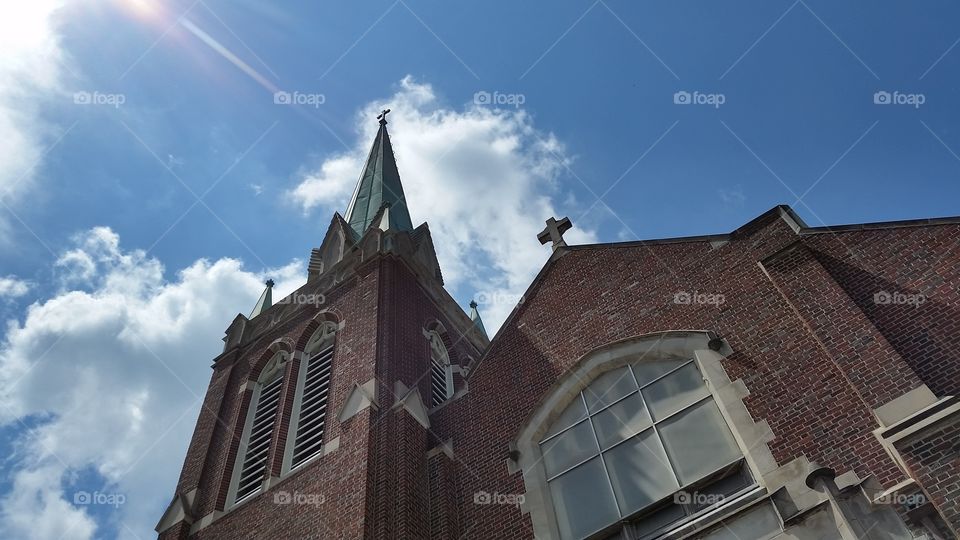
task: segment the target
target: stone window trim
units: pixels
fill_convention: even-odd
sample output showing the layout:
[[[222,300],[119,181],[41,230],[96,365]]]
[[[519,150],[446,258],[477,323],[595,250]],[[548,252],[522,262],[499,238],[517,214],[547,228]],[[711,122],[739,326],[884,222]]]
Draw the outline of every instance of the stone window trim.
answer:
[[[703,376],[707,387],[742,452],[745,465],[755,480],[759,493],[766,493],[763,477],[778,467],[777,463],[766,444],[774,439],[765,421],[754,422],[742,400],[749,394],[741,380],[731,382],[720,362],[734,352],[724,340],[716,352],[707,345],[717,336],[714,332],[698,330],[672,330],[642,335],[602,346],[584,355],[566,374],[556,381],[518,431],[518,435],[511,444],[506,464],[510,474],[521,473],[526,491],[522,512],[529,513],[536,538],[560,538],[559,526],[555,515],[539,444],[550,427],[573,399],[577,398],[583,389],[605,372],[625,366],[645,357],[680,356],[692,358]]]

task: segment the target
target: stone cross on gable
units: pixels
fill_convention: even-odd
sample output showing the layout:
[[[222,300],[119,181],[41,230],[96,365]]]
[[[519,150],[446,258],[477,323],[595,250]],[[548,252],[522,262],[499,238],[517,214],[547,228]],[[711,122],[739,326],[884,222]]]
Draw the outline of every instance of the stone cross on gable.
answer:
[[[563,234],[572,227],[572,223],[567,217],[561,218],[559,221],[552,217],[545,221],[546,227],[543,231],[539,233],[537,237],[541,244],[545,244],[552,240],[552,248],[555,252],[559,247],[567,246],[563,238]]]

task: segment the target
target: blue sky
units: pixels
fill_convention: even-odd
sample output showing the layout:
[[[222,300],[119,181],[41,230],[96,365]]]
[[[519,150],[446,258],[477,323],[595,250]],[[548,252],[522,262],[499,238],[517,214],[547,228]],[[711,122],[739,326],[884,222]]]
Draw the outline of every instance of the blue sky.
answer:
[[[229,1],[45,0],[0,8],[0,135],[8,142],[0,157],[0,315],[10,322],[0,334],[2,432],[15,457],[0,466],[0,531],[23,534],[13,510],[62,519],[36,537],[146,537],[170,496],[207,378],[223,330],[236,312],[250,310],[266,277],[276,277],[285,293],[302,283],[309,249],[319,244],[334,210],[343,211],[382,107],[394,108],[390,127],[414,222],[430,221],[451,293],[465,305],[472,296],[487,300],[488,329],[497,326],[550,252],[534,239],[546,217],[567,215],[575,222],[570,241],[614,241],[729,232],[776,204],[790,204],[811,226],[957,215],[960,190],[960,134],[958,130],[959,8],[951,2],[846,4],[814,0],[753,3],[582,1],[555,3],[391,0],[349,3]],[[68,419],[92,407],[81,392],[111,382],[130,389],[113,397],[119,415],[98,434],[129,441],[130,453],[69,449]],[[117,509],[74,504],[75,492],[84,489],[122,492],[129,502]],[[276,90],[311,96],[318,106],[275,104]],[[12,496],[13,484],[32,496]]]

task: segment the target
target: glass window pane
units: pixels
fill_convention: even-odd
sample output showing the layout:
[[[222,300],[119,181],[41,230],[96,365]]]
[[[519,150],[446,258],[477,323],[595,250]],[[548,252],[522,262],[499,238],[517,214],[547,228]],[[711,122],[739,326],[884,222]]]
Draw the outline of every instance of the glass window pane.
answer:
[[[753,484],[753,479],[746,467],[741,464],[737,470],[725,477],[721,478],[701,487],[696,488],[692,493],[688,494],[688,498],[691,502],[690,506],[691,512],[695,513],[717,504],[724,504],[728,497]]]
[[[590,457],[598,454],[597,444],[590,425],[589,421],[584,421],[574,427],[552,439],[541,444],[544,465],[548,476],[552,476]]]
[[[637,386],[627,367],[612,370],[596,378],[583,392],[588,408],[592,413],[612,403],[636,390]]]
[[[654,419],[658,421],[708,395],[708,390],[699,371],[694,364],[690,363],[642,390],[644,396],[651,409]]]
[[[681,485],[686,485],[702,478],[739,458],[741,453],[728,427],[722,417],[715,403],[711,400],[706,400],[658,425],[658,429],[663,440],[664,445],[678,474]]]
[[[602,411],[592,418],[601,449],[604,450],[642,431],[653,425],[639,392],[635,394]]]
[[[672,503],[660,509],[639,519],[630,525],[633,534],[633,538],[641,538],[659,529],[667,526],[687,516],[682,506],[680,506]]]
[[[543,438],[547,438],[571,426],[586,416],[586,411],[581,396],[578,394],[574,399],[553,423]]]
[[[703,540],[738,540],[745,539],[766,540],[777,536],[781,531],[779,519],[773,507],[768,503],[763,503],[746,513],[724,521],[723,524],[701,538]]]
[[[676,478],[671,470],[662,446],[654,430],[650,429],[643,433],[605,453],[604,457],[617,498],[625,515],[629,514],[668,496],[675,492],[679,487]]]
[[[637,381],[641,387],[649,383],[655,379],[689,361],[689,359],[669,359],[665,360],[642,360],[632,365]]]
[[[617,521],[619,517],[617,506],[612,494],[600,459],[596,458],[549,482],[556,515],[562,538],[567,539],[581,538]]]

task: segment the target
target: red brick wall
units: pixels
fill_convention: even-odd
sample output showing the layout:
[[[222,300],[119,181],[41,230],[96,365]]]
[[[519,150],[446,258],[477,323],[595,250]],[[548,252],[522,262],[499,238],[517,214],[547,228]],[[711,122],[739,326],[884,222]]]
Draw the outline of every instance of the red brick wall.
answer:
[[[844,232],[839,234],[819,234],[805,238],[805,242],[816,250],[817,256],[851,298],[927,385],[939,396],[960,394],[960,362],[956,361],[956,352],[960,347],[960,230],[960,225],[944,225]],[[873,296],[879,292],[923,295],[925,300],[917,305],[876,303]]]
[[[555,262],[471,376],[469,394],[438,413],[452,430],[462,490],[460,494],[461,522],[468,538],[516,538],[533,536],[529,518],[510,505],[473,505],[474,492],[523,493],[521,475],[508,475],[506,464],[507,445],[556,379],[593,348],[628,337],[673,329],[715,330],[727,339],[735,353],[723,362],[732,380],[742,378],[752,394],[744,401],[755,420],[766,419],[776,437],[769,447],[781,465],[801,455],[840,472],[854,470],[863,478],[874,474],[887,488],[905,477],[871,433],[878,426],[870,407],[916,383],[891,382],[895,376],[887,371],[883,378],[864,372],[855,386],[841,366],[838,350],[825,349],[811,330],[810,321],[795,309],[757,263],[798,240],[797,234],[778,218],[772,217],[739,231],[729,244],[714,249],[708,241],[574,249]],[[871,328],[857,310],[845,306],[835,314],[838,327],[823,326],[822,333],[854,342],[854,349],[842,348],[860,363],[849,372],[870,368],[871,358],[898,359],[897,352],[882,340],[855,341]],[[674,304],[675,292],[723,294],[725,302],[719,305]],[[823,271],[807,284],[788,267],[782,276],[794,281],[796,294],[816,293],[822,286]],[[860,392],[869,392],[873,399],[865,404]],[[842,300],[834,283],[833,301]]]

